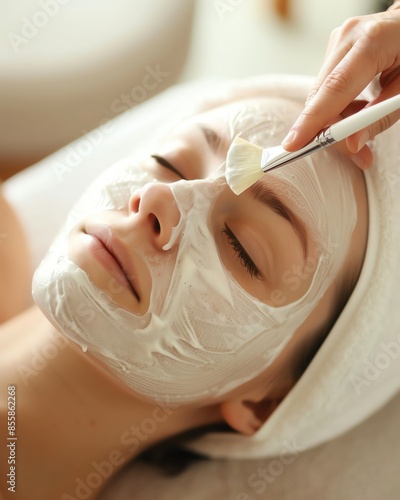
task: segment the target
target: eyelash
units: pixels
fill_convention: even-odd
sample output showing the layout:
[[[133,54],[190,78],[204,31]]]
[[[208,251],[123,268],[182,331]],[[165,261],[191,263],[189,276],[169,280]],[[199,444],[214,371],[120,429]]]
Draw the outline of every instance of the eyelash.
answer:
[[[185,178],[178,169],[177,169],[170,163],[164,158],[158,155],[153,155],[149,155],[153,158],[162,166],[166,168],[181,178],[185,180]]]
[[[256,278],[262,281],[262,276],[259,270],[251,258],[245,250],[230,228],[225,224],[222,233],[226,235],[228,243],[233,249],[241,263],[246,269],[252,278]]]

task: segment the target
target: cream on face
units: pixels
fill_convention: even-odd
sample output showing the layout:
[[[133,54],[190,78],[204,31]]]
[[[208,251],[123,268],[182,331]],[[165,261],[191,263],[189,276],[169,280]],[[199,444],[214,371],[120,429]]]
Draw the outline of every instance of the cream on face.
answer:
[[[180,219],[161,251],[133,249],[147,268],[151,278],[151,292],[148,310],[140,316],[118,306],[105,291],[94,285],[88,274],[77,266],[69,254],[66,236],[79,220],[89,215],[111,210],[124,210],[132,196],[152,188],[155,178],[128,162],[123,162],[98,179],[72,212],[65,228],[34,275],[34,298],[46,316],[64,333],[103,362],[126,384],[144,397],[172,403],[190,403],[221,396],[260,374],[275,359],[320,300],[339,270],[347,249],[356,220],[356,210],[349,171],[336,157],[324,152],[313,159],[308,158],[271,174],[268,184],[274,192],[289,204],[306,226],[314,258],[311,283],[300,297],[279,307],[255,297],[245,290],[225,264],[212,223],[226,208],[224,204],[228,189],[222,173],[206,179],[176,182],[168,185]],[[260,128],[250,129],[248,124],[262,125],[267,115],[274,126],[271,136],[287,120],[278,107],[261,108],[243,104],[232,107],[227,117],[231,140],[237,132],[247,131],[246,139],[259,137]],[[315,158],[324,163],[324,168],[314,165]]]

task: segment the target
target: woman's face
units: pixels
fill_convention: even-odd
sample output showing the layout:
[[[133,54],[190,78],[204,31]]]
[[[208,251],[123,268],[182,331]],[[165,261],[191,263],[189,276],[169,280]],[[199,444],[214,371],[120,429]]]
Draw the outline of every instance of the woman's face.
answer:
[[[161,145],[155,148],[153,157],[145,158],[137,167],[142,171],[148,172],[158,181],[149,183],[133,193],[126,206],[121,209],[99,212],[84,218],[72,231],[69,242],[69,254],[73,261],[88,274],[93,283],[108,294],[113,301],[134,314],[143,315],[148,310],[153,282],[147,264],[142,257],[151,254],[164,258],[167,253],[162,249],[169,240],[182,215],[170,186],[181,180],[205,179],[216,174],[223,164],[231,141],[224,120],[225,110],[218,109],[188,121],[170,134]],[[269,186],[268,177],[264,176],[257,184],[237,197],[225,183],[214,201],[208,223],[216,244],[222,264],[244,290],[254,297],[270,305],[285,305],[300,298],[309,287],[314,273],[317,256],[313,254],[313,245],[305,224],[296,213],[296,207],[282,196],[278,197]],[[190,190],[194,187],[188,183],[186,189]]]
[[[175,129],[142,160],[113,167],[96,182],[73,211],[67,224],[67,238],[61,238],[37,273],[35,298],[45,314],[69,337],[98,358],[140,395],[147,398],[171,402],[193,402],[218,398],[261,374],[276,358],[300,326],[315,308],[339,271],[356,221],[356,209],[348,170],[335,158],[320,156],[320,165],[306,160],[267,175],[239,196],[232,193],[224,178],[224,163],[229,146],[238,133],[263,147],[279,144],[299,110],[288,102],[278,99],[241,101],[189,119]]]

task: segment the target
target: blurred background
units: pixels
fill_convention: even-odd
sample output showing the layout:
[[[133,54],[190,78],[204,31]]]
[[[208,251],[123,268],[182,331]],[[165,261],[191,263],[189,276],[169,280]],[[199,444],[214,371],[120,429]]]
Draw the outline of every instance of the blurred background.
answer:
[[[330,3],[314,0],[145,0],[12,0],[3,0],[0,7],[0,179],[4,180],[14,173],[36,162],[77,138],[93,130],[88,136],[94,148],[107,132],[107,121],[148,99],[172,85],[202,79],[238,78],[273,73],[316,74],[322,62],[330,32],[347,18],[386,9],[393,2],[380,0],[336,0]]]

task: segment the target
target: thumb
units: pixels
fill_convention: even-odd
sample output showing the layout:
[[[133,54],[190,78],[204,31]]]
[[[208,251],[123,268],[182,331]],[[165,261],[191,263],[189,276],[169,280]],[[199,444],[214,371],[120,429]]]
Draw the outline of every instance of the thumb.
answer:
[[[381,133],[389,128],[400,119],[400,110],[398,110],[382,118],[378,121],[365,128],[350,136],[346,140],[347,146],[351,153],[356,153],[362,149],[368,141],[372,139]]]

